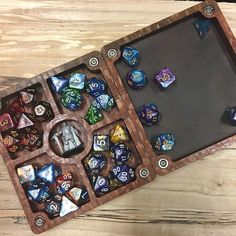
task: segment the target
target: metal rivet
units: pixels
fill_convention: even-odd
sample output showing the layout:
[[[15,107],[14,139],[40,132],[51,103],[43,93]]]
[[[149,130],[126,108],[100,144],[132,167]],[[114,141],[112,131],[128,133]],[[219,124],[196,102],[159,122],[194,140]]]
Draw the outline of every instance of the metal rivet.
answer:
[[[168,163],[169,164],[167,159],[162,158],[162,160],[161,158],[158,162],[158,166],[162,169],[166,169],[168,167]]]
[[[215,12],[215,10],[213,6],[209,5],[207,5],[204,9],[205,14],[210,15],[214,14]]]
[[[149,170],[145,168],[141,168],[143,169],[140,169],[139,175],[141,176],[139,177],[146,178],[149,176]]]
[[[39,227],[42,227],[45,223],[45,219],[41,216],[37,216],[35,219],[35,225]]]
[[[98,58],[94,57],[93,57],[89,59],[89,65],[93,67],[96,67],[99,63],[99,62]]]
[[[108,57],[113,58],[117,57],[118,53],[116,49],[110,48],[112,49],[109,49],[107,53]]]

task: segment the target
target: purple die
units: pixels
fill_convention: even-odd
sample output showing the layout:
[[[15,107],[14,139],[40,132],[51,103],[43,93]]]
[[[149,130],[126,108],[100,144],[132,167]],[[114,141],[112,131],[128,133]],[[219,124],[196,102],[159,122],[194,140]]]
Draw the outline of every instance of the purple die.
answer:
[[[163,69],[155,76],[155,80],[161,87],[165,89],[166,88],[173,83],[176,79],[176,77],[171,71],[168,67],[167,67]]]
[[[147,104],[142,106],[138,114],[139,118],[142,123],[143,124],[149,126],[157,124],[160,118],[160,112],[158,108],[155,104]]]

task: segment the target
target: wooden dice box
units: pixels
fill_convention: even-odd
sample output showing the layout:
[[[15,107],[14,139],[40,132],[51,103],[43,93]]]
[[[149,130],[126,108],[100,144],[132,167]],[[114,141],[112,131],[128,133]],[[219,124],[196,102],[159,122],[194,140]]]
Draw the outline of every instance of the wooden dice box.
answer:
[[[44,146],[34,152],[24,151],[11,156],[0,141],[0,150],[33,233],[41,233],[102,204],[154,180],[157,175],[163,175],[167,173],[201,158],[232,143],[236,138],[234,130],[221,116],[228,105],[235,105],[236,97],[234,90],[236,85],[235,70],[235,39],[217,4],[213,0],[208,0],[195,6],[174,15],[105,46],[102,50],[102,54],[98,52],[93,52],[36,76],[29,81],[19,84],[1,92],[1,114],[7,110],[7,104],[13,99],[18,91],[31,86],[37,89],[41,95],[36,99],[47,101],[51,104],[55,116],[53,120],[38,125],[39,129],[44,130]],[[28,201],[23,187],[20,183],[16,172],[17,168],[26,164],[32,164],[40,167],[51,162],[61,166],[62,170],[71,172],[73,176],[75,185],[82,185],[87,188],[90,200],[76,211],[65,216],[50,219],[43,209],[43,204],[36,204]],[[84,158],[88,156],[91,151],[93,139],[93,134],[109,134],[112,128],[119,123],[129,131],[130,140],[128,144],[132,152],[132,160],[129,164],[135,168],[136,180],[102,196],[97,196],[94,192],[83,165]],[[49,78],[60,74],[66,77],[75,72],[84,72],[89,80],[93,75],[106,81],[110,94],[114,97],[116,104],[115,108],[103,114],[105,119],[91,126],[83,119],[92,100],[88,95],[84,95],[85,100],[81,109],[75,112],[70,112],[61,105],[59,97],[52,92],[49,85]],[[78,130],[83,143],[86,143],[84,151],[69,158],[63,158],[56,154],[53,144],[50,140],[51,132],[64,121],[71,121]],[[144,69],[148,76],[149,81],[148,86],[141,91],[133,91],[126,86],[125,77],[129,69],[120,59],[121,50],[124,45],[130,45],[136,47],[140,52],[142,58],[139,68]],[[149,128],[143,127],[137,116],[136,112],[141,105],[150,102],[156,103],[163,114],[160,124],[155,127]],[[156,154],[153,150],[150,140],[159,132],[172,132],[176,134],[177,140],[175,149],[166,154]],[[152,82],[152,77],[162,66],[169,66],[174,70],[177,76],[177,82],[171,87],[165,91],[161,91]],[[200,40],[193,27],[193,21],[200,17],[211,18],[214,24],[206,39]],[[106,176],[113,164],[109,158],[108,165],[102,174]]]

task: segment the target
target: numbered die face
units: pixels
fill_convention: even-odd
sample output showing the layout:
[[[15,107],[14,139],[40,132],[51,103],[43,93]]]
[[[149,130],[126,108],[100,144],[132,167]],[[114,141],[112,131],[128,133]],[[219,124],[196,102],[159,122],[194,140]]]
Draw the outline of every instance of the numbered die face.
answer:
[[[93,105],[94,106],[98,109],[101,110],[108,111],[113,108],[115,104],[114,99],[114,98],[106,94],[102,94],[100,95],[94,100]]]
[[[132,71],[131,69],[127,75],[126,79],[127,83],[130,87],[134,89],[138,89],[142,88],[146,85],[147,81],[145,72],[142,70],[136,69],[132,69]]]
[[[92,181],[94,190],[96,193],[98,195],[106,193],[110,191],[110,186],[108,178],[101,176],[92,176]]]
[[[43,122],[44,121],[48,121],[54,118],[54,113],[52,109],[50,104],[49,103],[45,101],[42,101],[40,102],[36,105],[34,109],[34,113],[36,117],[37,121]]]
[[[61,76],[57,76],[59,77],[51,77],[50,80],[50,84],[52,88],[55,93],[59,93],[59,94],[63,93],[66,88],[68,87],[69,81],[69,80]]]
[[[138,66],[140,58],[140,57],[139,53],[137,49],[129,46],[125,46],[123,49],[122,53],[122,57],[125,63],[130,66],[133,67]]]
[[[135,173],[134,169],[127,165],[115,165],[117,166],[113,167],[112,172],[115,178],[117,178],[121,183],[126,184],[134,180],[135,180]]]
[[[86,113],[85,119],[90,125],[94,125],[95,124],[103,119],[103,115],[102,114],[97,108],[92,105],[91,105],[88,110],[87,115]]]
[[[44,205],[46,211],[49,217],[50,218],[54,218],[58,216],[59,216],[61,208],[61,204],[62,198],[60,195],[54,195],[50,197],[51,198],[47,200]]]
[[[111,152],[113,161],[119,164],[124,163],[122,162],[127,162],[130,158],[131,157],[131,153],[130,149],[124,144],[120,143],[115,145],[111,148]]]
[[[106,157],[103,154],[99,153],[95,153],[91,155],[86,158],[84,162],[86,168],[89,173],[98,173],[103,170],[104,166],[106,165],[107,161]]]
[[[155,139],[154,148],[157,151],[169,151],[173,149],[175,142],[175,138],[172,134],[168,133],[166,133],[158,135]]]
[[[155,125],[157,124],[160,118],[160,113],[158,107],[154,104],[147,104],[142,106],[138,114],[139,118],[142,123],[143,124],[148,126]]]
[[[22,133],[19,131],[15,129],[12,129],[7,131],[3,133],[2,132],[3,143],[4,145],[7,149],[9,153],[15,153],[20,150],[21,150],[23,146],[22,146],[21,142],[22,138]]]
[[[172,73],[170,69],[166,67],[167,68],[162,69],[159,73],[156,74],[155,78],[155,82],[159,85],[164,89],[168,87],[176,80],[176,76]]]
[[[125,142],[129,140],[129,138],[128,134],[126,130],[122,125],[118,124],[111,130],[111,141],[114,143]]]
[[[7,131],[9,129],[14,127],[14,123],[9,113],[5,113],[2,115],[0,115],[0,132]]]
[[[31,165],[28,165],[24,166],[17,168],[17,174],[19,178],[20,183],[23,184],[29,182],[34,181],[36,177],[34,167]]]
[[[58,176],[56,179],[56,185],[57,191],[58,193],[63,195],[64,194],[70,190],[73,184],[73,179],[71,173],[66,173],[61,176]]]
[[[86,75],[84,74],[78,73],[74,73],[69,79],[69,86],[70,88],[74,88],[79,90],[83,90],[85,85]]]
[[[66,108],[73,111],[78,109],[81,105],[83,101],[83,98],[79,91],[79,90],[72,88],[67,88],[63,93],[61,97],[61,102],[65,108]]]
[[[21,97],[22,101],[25,105],[29,104],[36,100],[36,93],[37,93],[35,89],[33,88],[29,88],[25,89],[26,90],[20,92]]]
[[[104,81],[98,78],[94,77],[92,78],[86,83],[85,87],[86,91],[90,96],[95,97],[99,96],[100,95],[105,93],[106,91],[106,85]]]
[[[108,135],[94,135],[93,140],[93,150],[96,151],[108,151],[110,148],[110,136]]]
[[[76,205],[80,206],[89,201],[89,196],[88,192],[86,188],[82,186],[78,187],[73,187],[68,193],[68,194],[73,201]]]

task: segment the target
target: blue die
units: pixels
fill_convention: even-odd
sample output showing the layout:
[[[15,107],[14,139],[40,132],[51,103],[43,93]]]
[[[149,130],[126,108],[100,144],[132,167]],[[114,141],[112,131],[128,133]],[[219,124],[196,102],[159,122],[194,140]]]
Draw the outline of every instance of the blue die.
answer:
[[[157,124],[160,118],[160,112],[158,108],[155,104],[147,104],[142,106],[138,114],[139,117],[142,124],[149,126]]]
[[[210,20],[198,20],[194,22],[194,26],[197,32],[201,39],[204,39],[208,33],[210,29],[211,24],[212,24]]]
[[[157,151],[169,151],[173,149],[175,142],[175,138],[172,134],[168,133],[164,133],[159,135],[155,138],[154,149]]]
[[[116,144],[111,148],[111,154],[113,161],[120,164],[129,160],[131,156],[131,152],[129,148],[124,144],[120,143]]]
[[[112,172],[113,176],[123,184],[127,184],[132,181],[135,180],[135,172],[133,168],[127,165],[123,164],[121,165],[117,165],[113,167]]]
[[[56,77],[56,76],[50,78],[50,83],[52,88],[55,93],[59,93],[60,94],[68,87],[69,81],[69,80],[61,76]]]
[[[132,67],[134,67],[138,65],[139,63],[140,58],[139,51],[135,48],[129,46],[125,46],[123,49],[122,53],[122,57],[125,63]]]
[[[113,108],[115,104],[114,102],[114,98],[110,96],[107,94],[102,94],[97,97],[96,98],[93,103],[93,107],[94,105],[97,109],[102,110],[108,111],[109,110]]]
[[[100,172],[103,169],[107,162],[106,158],[103,154],[99,153],[95,153],[91,155],[85,159],[85,166],[87,170],[91,173],[96,173],[96,174]]]
[[[92,176],[92,182],[93,188],[96,194],[99,195],[106,193],[110,191],[110,184],[108,178],[98,175],[99,176]]]
[[[143,70],[137,69],[131,69],[128,73],[126,79],[129,86],[134,89],[138,89],[143,87],[145,86],[147,81],[146,76],[146,75]]]
[[[72,74],[69,80],[69,86],[70,88],[74,88],[79,90],[83,90],[85,86],[85,82],[86,76],[87,75],[79,73],[75,73],[73,74]]]
[[[106,92],[106,83],[102,80],[95,77],[92,78],[86,83],[85,88],[87,93],[91,96],[96,97]]]

